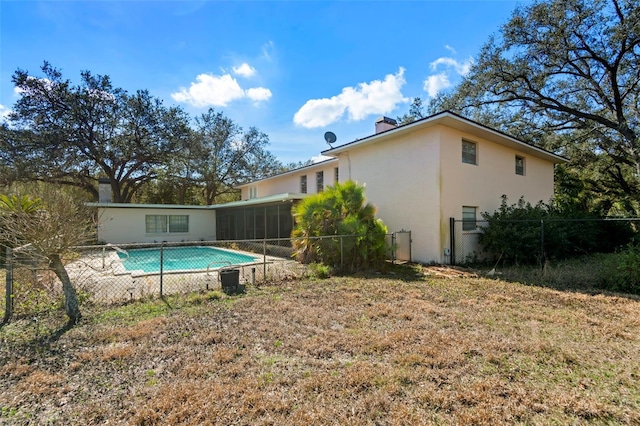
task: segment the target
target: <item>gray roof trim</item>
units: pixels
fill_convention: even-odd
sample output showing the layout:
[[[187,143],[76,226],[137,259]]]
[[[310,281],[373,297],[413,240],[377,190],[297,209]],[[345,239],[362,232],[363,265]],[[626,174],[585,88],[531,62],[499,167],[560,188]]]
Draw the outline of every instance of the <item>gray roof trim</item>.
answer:
[[[221,208],[228,208],[267,204],[281,202],[301,200],[308,196],[308,194],[294,193],[284,193],[274,195],[246,200],[237,201],[220,204],[206,206],[184,205],[158,204],[144,204],[122,203],[86,203],[88,207],[109,208],[150,209],[174,209],[197,210],[213,210]]]
[[[425,118],[360,139],[351,142],[338,147],[322,151],[321,154],[331,156],[336,156],[339,154],[361,146],[388,140],[396,136],[408,133],[422,127],[430,127],[438,125],[443,125],[476,135],[483,138],[491,140],[502,145],[509,146],[538,157],[544,158],[554,163],[565,163],[570,161],[566,158],[515,138],[503,132],[491,128],[461,116],[450,111],[444,111]]]

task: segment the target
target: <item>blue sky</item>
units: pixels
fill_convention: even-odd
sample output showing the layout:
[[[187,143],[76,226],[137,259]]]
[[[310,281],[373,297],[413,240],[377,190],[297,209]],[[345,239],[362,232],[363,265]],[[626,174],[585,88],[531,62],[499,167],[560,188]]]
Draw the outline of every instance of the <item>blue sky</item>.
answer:
[[[81,70],[110,75],[113,85],[132,92],[145,88],[168,105],[181,105],[193,118],[212,107],[228,116],[244,128],[254,126],[270,136],[269,150],[283,163],[308,160],[327,148],[323,136],[326,131],[334,131],[340,144],[373,134],[375,118],[385,115],[394,118],[407,112],[411,99],[417,95],[425,99],[457,83],[490,35],[497,32],[520,1],[351,1],[347,2],[271,1],[14,1],[0,0],[0,115],[7,113],[18,98],[10,79],[18,67],[38,76],[43,61],[48,61],[74,83],[78,83]]]

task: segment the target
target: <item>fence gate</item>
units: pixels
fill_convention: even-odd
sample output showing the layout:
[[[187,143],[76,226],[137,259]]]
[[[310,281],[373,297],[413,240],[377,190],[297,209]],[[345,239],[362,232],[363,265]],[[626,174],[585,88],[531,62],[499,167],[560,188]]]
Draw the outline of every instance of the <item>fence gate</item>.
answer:
[[[412,260],[411,247],[411,231],[401,230],[402,231],[397,231],[392,234],[392,246],[393,250],[392,259],[395,261],[405,261],[409,262]]]

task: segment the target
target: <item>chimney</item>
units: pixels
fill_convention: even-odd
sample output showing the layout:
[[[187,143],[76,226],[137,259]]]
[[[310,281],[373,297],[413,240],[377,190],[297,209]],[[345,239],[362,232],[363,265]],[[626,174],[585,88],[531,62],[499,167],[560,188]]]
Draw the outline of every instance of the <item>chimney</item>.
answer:
[[[112,199],[111,187],[109,178],[99,178],[98,184],[99,202],[102,203],[111,203]]]
[[[375,133],[377,134],[397,127],[397,121],[394,119],[387,117],[383,116],[378,118],[375,123]]]

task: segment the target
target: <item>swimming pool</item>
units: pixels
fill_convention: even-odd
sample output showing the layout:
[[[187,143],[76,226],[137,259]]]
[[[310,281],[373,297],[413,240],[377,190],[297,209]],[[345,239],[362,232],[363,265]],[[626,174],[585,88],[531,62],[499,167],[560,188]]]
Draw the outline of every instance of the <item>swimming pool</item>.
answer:
[[[218,248],[199,246],[191,246],[189,247],[168,247],[163,249],[163,271],[196,270],[216,269],[224,266],[237,265],[257,262],[259,258],[248,255]],[[160,272],[160,248],[134,249],[123,252],[118,251],[118,255],[126,271],[141,271],[149,273]]]

